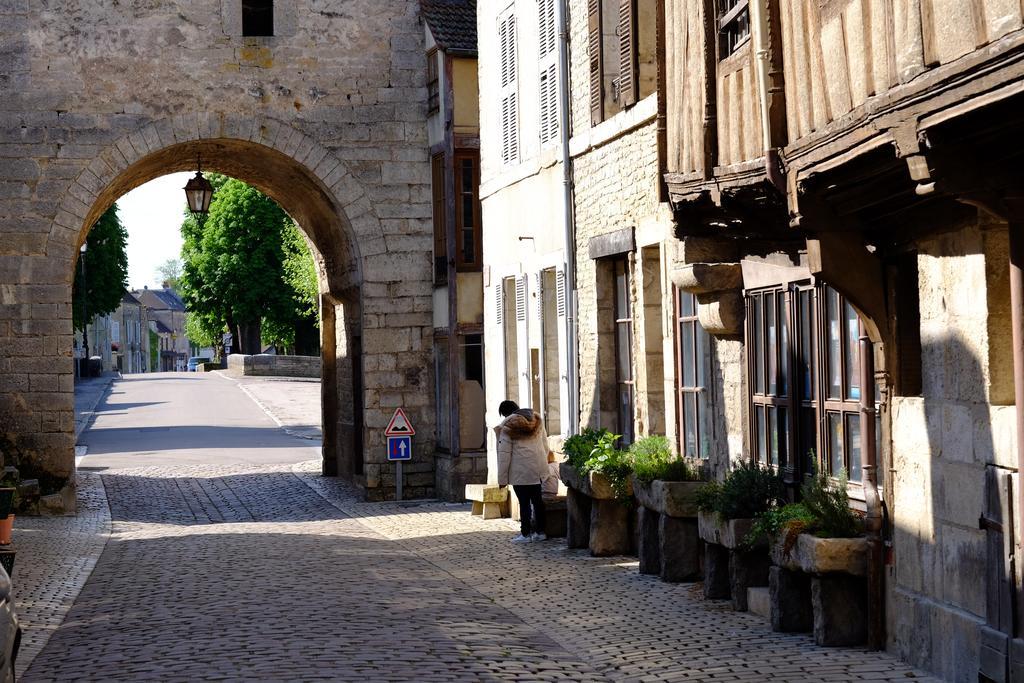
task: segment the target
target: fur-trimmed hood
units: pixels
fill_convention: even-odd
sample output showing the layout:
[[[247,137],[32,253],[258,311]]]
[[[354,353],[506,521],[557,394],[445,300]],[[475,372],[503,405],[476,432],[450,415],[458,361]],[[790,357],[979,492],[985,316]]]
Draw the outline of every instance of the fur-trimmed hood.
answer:
[[[505,421],[503,426],[512,440],[519,440],[531,437],[537,433],[541,428],[541,420],[540,416],[530,409],[520,409],[508,417]]]

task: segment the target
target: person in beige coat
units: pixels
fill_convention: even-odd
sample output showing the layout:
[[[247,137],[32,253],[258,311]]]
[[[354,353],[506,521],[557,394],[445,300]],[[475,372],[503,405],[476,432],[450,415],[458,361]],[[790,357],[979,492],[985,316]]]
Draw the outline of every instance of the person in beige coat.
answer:
[[[540,416],[531,409],[520,409],[513,401],[503,401],[499,407],[499,414],[505,419],[497,428],[498,485],[511,485],[519,502],[521,522],[521,534],[511,540],[516,543],[545,540],[545,509],[542,497],[542,480],[549,475],[548,457],[549,451],[546,432]]]

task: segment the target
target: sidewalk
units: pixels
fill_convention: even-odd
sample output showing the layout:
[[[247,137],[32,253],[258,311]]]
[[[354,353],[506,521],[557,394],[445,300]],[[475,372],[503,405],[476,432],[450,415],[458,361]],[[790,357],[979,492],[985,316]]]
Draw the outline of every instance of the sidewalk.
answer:
[[[322,439],[321,418],[321,380],[310,378],[253,376],[243,376],[223,371],[214,371],[218,376],[237,383],[240,389],[245,393],[287,433],[301,438],[317,441]]]
[[[113,382],[113,381],[120,378],[120,373],[112,372],[96,378],[76,378],[74,394],[75,428],[75,436],[76,440],[88,425],[94,416],[96,408]]]

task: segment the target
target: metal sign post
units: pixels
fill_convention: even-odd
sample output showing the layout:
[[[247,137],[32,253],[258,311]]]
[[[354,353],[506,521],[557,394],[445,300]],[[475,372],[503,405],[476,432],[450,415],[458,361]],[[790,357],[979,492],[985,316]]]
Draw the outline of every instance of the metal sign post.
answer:
[[[385,432],[387,438],[388,454],[388,460],[396,462],[396,501],[401,501],[403,497],[403,462],[412,459],[412,437],[416,432],[400,406],[395,412]]]

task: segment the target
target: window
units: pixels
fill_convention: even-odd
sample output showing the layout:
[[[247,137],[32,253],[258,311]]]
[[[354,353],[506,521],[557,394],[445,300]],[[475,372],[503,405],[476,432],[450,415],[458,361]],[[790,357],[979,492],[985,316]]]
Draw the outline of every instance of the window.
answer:
[[[614,281],[615,355],[617,411],[617,433],[622,434],[622,442],[627,445],[634,441],[634,382],[632,372],[632,355],[633,325],[629,265],[626,257],[619,257],[612,261]]]
[[[438,53],[437,49],[432,49],[427,52],[427,80],[428,102],[428,115],[438,112],[440,107],[439,73],[438,60]]]
[[[518,93],[517,70],[517,38],[516,17],[511,6],[499,18],[498,34],[500,75],[500,122],[502,145],[502,160],[506,165],[517,161],[519,156],[518,135]]]
[[[701,423],[705,418],[706,385],[704,360],[708,354],[709,344],[707,335],[697,318],[697,302],[694,294],[675,289],[675,315],[677,335],[676,351],[677,359],[677,392],[678,448],[681,455],[691,458],[707,458],[709,454],[702,439]]]
[[[735,52],[749,40],[750,34],[749,9],[749,0],[718,0],[718,16],[717,20],[719,40],[719,59],[724,59]]]
[[[505,367],[505,398],[519,403],[518,323],[516,312],[516,302],[517,278],[505,278],[498,289],[498,301],[499,323],[503,328],[504,333]]]
[[[274,16],[272,0],[242,0],[242,36],[274,36]]]
[[[561,423],[561,386],[559,368],[559,345],[560,315],[564,315],[564,272],[553,268],[541,271],[541,309],[543,400],[543,418],[548,434],[560,434],[562,430]]]
[[[542,145],[557,139],[559,134],[557,65],[557,34],[555,16],[555,0],[540,0],[538,8],[539,30],[539,79],[540,125],[540,140]]]
[[[588,56],[590,76],[590,101],[592,125],[597,124],[655,92],[657,80],[656,42],[657,26],[657,0],[588,0]]]
[[[431,157],[434,246],[434,282],[438,285],[446,284],[448,277],[448,267],[445,186],[445,159],[444,154],[436,154]]]
[[[456,212],[457,268],[461,271],[480,271],[482,267],[482,256],[481,213],[478,191],[479,185],[479,151],[474,150],[455,152]]]
[[[863,327],[856,311],[837,291],[826,285],[795,284],[789,286],[755,292],[747,296],[748,369],[751,399],[751,451],[759,462],[788,469],[795,474],[807,474],[820,467],[835,477],[844,469],[852,482],[862,481],[862,467],[859,404],[861,393],[859,340]]]

